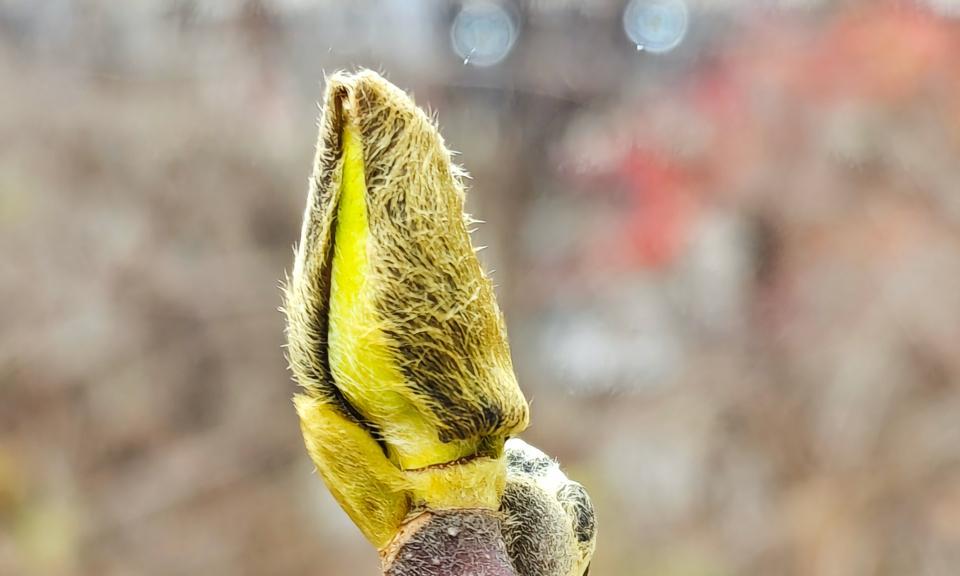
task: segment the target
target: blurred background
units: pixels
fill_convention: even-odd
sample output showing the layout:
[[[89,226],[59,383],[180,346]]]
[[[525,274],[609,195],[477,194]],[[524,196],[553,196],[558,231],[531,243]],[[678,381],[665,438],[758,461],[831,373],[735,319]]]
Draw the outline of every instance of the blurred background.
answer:
[[[310,173],[324,72],[366,66],[378,69],[437,113],[444,136],[470,174],[469,210],[485,223],[475,236],[506,313],[518,376],[533,409],[527,439],[555,456],[593,494],[601,523],[592,575],[745,576],[956,575],[960,564],[960,8],[958,0],[531,0],[520,2],[253,0],[0,0],[0,575],[377,574],[377,557],[311,472],[290,400],[295,387],[284,367],[279,281],[291,265]]]

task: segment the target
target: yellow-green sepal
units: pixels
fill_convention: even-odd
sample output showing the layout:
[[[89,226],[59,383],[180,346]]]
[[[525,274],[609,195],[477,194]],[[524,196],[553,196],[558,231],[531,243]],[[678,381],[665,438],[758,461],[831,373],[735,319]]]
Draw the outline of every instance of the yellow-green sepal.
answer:
[[[506,481],[506,468],[505,457],[495,458],[486,457],[418,470],[404,472],[415,504],[431,510],[466,508],[495,510],[499,508],[501,495]]]
[[[321,476],[331,493],[368,540],[378,548],[386,546],[394,536],[403,522],[409,509],[409,494],[402,474],[385,456],[382,449],[363,427],[346,417],[333,405],[308,395],[298,394],[294,399],[306,447]]]

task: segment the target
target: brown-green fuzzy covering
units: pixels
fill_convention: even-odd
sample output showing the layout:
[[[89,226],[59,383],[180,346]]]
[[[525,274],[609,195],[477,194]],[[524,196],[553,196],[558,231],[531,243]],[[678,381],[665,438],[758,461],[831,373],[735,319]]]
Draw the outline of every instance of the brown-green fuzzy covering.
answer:
[[[389,339],[394,361],[405,377],[410,399],[436,428],[441,441],[505,437],[527,425],[527,405],[515,381],[504,325],[490,282],[476,258],[468,233],[469,218],[463,212],[462,174],[452,161],[435,126],[407,95],[371,71],[336,75],[329,79],[316,162],[293,276],[286,293],[289,356],[294,375],[309,393],[334,404],[376,433],[377,426],[366,409],[349,405],[333,380],[327,354],[327,339],[331,265],[342,164],[342,136],[345,123],[352,120],[359,129],[363,147],[370,240],[370,281],[376,288],[376,300],[382,329]],[[485,446],[492,454],[500,451],[496,441]]]

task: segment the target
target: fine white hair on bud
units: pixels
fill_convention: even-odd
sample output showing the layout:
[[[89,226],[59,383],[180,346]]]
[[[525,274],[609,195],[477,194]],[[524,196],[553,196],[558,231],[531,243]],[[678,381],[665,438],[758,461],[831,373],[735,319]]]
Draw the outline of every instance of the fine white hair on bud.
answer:
[[[587,573],[595,546],[596,532],[595,511],[586,490],[578,483],[567,478],[555,460],[537,448],[519,439],[513,438],[506,442],[507,478],[500,509],[504,516],[503,532],[508,551],[519,576],[582,576]]]

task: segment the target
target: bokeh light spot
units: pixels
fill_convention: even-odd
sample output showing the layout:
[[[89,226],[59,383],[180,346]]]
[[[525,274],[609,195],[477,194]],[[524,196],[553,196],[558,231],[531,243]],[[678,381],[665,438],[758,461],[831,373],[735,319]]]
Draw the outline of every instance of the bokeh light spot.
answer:
[[[456,16],[451,28],[451,39],[454,50],[464,63],[480,67],[492,66],[502,61],[509,53],[517,37],[517,27],[511,14],[501,6],[493,2],[478,1],[466,4]]]
[[[638,51],[646,51],[654,53],[666,53],[677,47],[683,40],[688,29],[689,15],[686,3],[682,0],[631,0],[624,11],[623,22],[625,33],[637,47]]]

